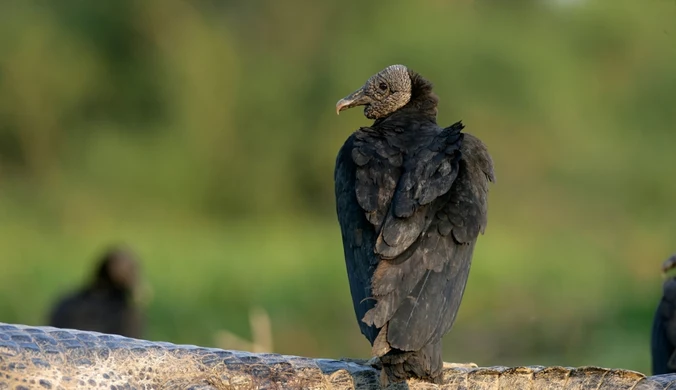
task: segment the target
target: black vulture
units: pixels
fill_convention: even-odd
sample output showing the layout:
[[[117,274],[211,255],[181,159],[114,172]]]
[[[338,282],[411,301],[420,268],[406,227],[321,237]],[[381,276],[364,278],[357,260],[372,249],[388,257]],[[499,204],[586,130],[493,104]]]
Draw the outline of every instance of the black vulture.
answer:
[[[443,367],[441,340],[453,325],[466,285],[475,244],[479,234],[484,232],[487,222],[487,201],[489,181],[494,182],[493,163],[485,145],[477,138],[461,131],[465,127],[460,121],[442,129],[436,122],[438,99],[430,82],[404,65],[392,65],[369,78],[364,85],[336,103],[337,112],[363,104],[365,117],[374,120],[372,126],[360,128],[350,135],[338,153],[334,175],[337,213],[342,236],[346,266],[354,308],[362,334],[370,341],[375,362],[382,365],[381,379],[382,383],[397,382],[414,377],[437,382]]]
[[[112,247],[105,252],[98,263],[92,279],[80,290],[63,297],[52,309],[49,316],[49,325],[62,328],[67,328],[102,332],[142,339],[144,324],[141,311],[135,301],[137,297],[139,282],[139,264],[135,256],[129,249],[121,247]]]
[[[655,313],[653,321],[651,339],[651,346],[652,368],[653,375],[658,375],[676,372],[676,328],[676,277],[668,277],[663,284],[663,293]],[[662,263],[662,271],[665,276],[667,272],[676,267],[676,255],[674,255]]]

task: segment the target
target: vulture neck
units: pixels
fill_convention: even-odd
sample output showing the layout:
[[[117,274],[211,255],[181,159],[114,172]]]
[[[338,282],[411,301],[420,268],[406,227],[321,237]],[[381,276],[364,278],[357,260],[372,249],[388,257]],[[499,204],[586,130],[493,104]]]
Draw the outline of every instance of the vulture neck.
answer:
[[[129,287],[120,285],[108,279],[97,279],[90,285],[89,290],[91,292],[104,292],[110,295],[122,298],[126,298],[131,296],[132,292]]]
[[[411,79],[411,98],[408,103],[387,117],[378,120],[373,124],[377,124],[383,121],[388,121],[392,120],[400,123],[421,122],[428,121],[436,124],[438,98],[436,94],[432,91],[433,87],[432,83],[427,80],[417,73],[409,70],[409,75]]]
[[[94,278],[90,283],[89,287],[89,291],[94,292],[105,292],[114,296],[125,297],[132,295],[132,287],[123,284],[115,282],[110,274],[109,268],[112,260],[106,258],[100,265]]]

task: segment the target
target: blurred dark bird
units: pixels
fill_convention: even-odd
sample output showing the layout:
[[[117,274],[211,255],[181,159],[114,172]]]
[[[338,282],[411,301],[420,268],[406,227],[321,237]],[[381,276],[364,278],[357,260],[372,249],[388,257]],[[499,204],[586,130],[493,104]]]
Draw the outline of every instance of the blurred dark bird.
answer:
[[[653,322],[651,338],[651,346],[652,368],[653,375],[672,373],[676,372],[676,328],[676,277],[668,277],[663,284],[663,293],[655,313]],[[676,255],[674,255],[662,263],[662,273],[666,276],[667,272],[676,267]]]
[[[453,325],[467,282],[474,248],[479,232],[483,233],[487,223],[487,200],[489,181],[495,181],[492,160],[484,144],[474,136],[461,132],[464,127],[461,121],[442,129],[436,122],[438,97],[433,93],[431,83],[415,72],[402,65],[392,65],[369,78],[364,85],[337,103],[336,112],[362,105],[367,118],[375,120],[370,127],[361,127],[349,137],[338,153],[334,177],[338,219],[340,223],[347,271],[354,308],[361,331],[372,344],[372,353],[382,365],[381,380],[384,384],[415,377],[436,382],[443,367],[441,339]]]
[[[139,264],[136,257],[130,250],[120,247],[114,247],[105,252],[98,264],[92,280],[80,290],[73,293],[63,298],[55,305],[50,314],[49,325],[57,327],[103,332],[136,338],[142,338],[144,325],[141,312],[136,301],[139,284]]]

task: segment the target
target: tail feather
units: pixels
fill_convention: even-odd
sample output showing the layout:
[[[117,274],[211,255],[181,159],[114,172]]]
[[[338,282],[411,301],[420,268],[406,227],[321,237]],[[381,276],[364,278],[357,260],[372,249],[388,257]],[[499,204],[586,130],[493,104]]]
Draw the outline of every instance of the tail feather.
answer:
[[[427,345],[418,351],[403,351],[396,349],[392,349],[386,354],[380,357],[382,366],[381,377],[381,383],[385,385],[404,381],[411,378],[418,378],[426,381],[438,383],[442,377],[443,361],[442,355],[441,340],[437,342]]]

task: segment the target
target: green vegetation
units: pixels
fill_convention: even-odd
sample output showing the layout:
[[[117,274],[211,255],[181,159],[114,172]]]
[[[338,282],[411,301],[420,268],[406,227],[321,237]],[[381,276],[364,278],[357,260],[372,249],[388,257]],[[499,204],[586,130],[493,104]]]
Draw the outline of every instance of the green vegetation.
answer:
[[[47,5],[20,1],[0,3],[0,321],[41,324],[57,295],[81,282],[91,270],[93,257],[111,242],[124,241],[138,251],[155,296],[149,305],[149,339],[213,346],[215,331],[224,328],[248,337],[247,309],[258,304],[270,313],[276,352],[324,357],[368,356],[368,342],[359,333],[351,306],[333,200],[333,166],[336,153],[350,132],[368,122],[357,109],[335,117],[334,103],[387,64],[404,63],[432,80],[441,99],[439,121],[448,124],[459,119],[487,144],[494,158],[498,180],[490,195],[489,227],[478,243],[468,287],[454,329],[446,338],[445,359],[486,365],[545,364],[613,366],[649,372],[649,330],[661,288],[659,263],[676,250],[675,168],[676,118],[676,4],[672,1],[580,1],[564,7],[533,1],[511,2],[509,6],[487,1],[312,2],[308,0],[232,2],[163,0],[63,1]]]

